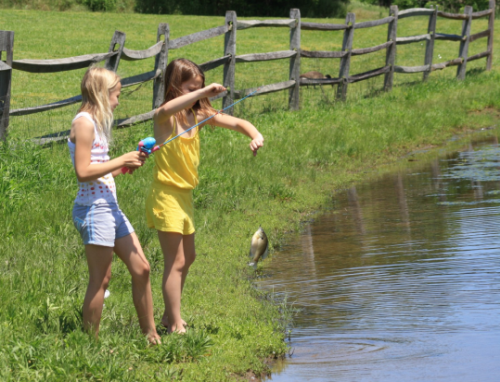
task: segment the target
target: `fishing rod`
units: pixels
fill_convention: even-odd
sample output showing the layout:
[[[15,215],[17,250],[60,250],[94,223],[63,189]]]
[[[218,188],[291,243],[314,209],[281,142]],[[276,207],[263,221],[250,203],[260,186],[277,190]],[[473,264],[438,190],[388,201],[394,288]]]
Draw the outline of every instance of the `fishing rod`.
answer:
[[[169,139],[163,143],[155,147],[155,149],[151,151],[153,152],[159,149],[163,146],[167,144],[175,139],[191,130],[196,127],[202,124],[211,119],[217,115],[222,113],[223,111],[228,109],[232,107],[238,103],[243,101],[244,100],[257,92],[260,88],[257,88],[257,89],[247,95],[241,99],[222,109],[221,109],[214,114],[200,122],[191,127],[184,131]]]
[[[140,141],[137,147],[137,151],[141,151],[148,155],[149,155],[160,149],[160,148],[184,134],[211,119],[217,115],[221,114],[223,111],[228,109],[256,93],[260,88],[256,89],[241,99],[224,108],[219,110],[214,114],[200,122],[194,125],[182,132],[171,138],[159,145],[156,145],[156,140],[152,137],[148,137]],[[124,174],[130,171],[127,167],[123,167],[121,171]]]

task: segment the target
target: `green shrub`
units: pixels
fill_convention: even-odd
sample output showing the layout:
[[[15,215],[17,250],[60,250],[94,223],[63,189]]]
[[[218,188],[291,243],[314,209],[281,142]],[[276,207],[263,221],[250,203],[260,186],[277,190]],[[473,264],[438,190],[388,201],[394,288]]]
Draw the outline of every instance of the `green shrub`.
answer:
[[[95,11],[112,11],[116,9],[116,6],[117,0],[83,0],[82,3],[83,5],[87,6],[90,10]]]
[[[255,16],[278,17],[287,17],[291,8],[300,8],[302,17],[345,17],[348,1],[349,0],[277,0],[272,2],[264,0],[194,0],[188,1],[166,0],[136,0],[136,11],[142,13],[198,15],[204,15],[223,16],[227,10],[235,10],[239,16]]]

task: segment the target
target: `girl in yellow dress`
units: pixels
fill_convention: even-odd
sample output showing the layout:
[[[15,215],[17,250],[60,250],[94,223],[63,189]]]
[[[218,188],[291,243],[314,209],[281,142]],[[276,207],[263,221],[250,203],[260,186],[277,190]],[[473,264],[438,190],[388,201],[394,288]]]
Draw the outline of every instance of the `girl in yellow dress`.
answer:
[[[192,191],[199,183],[197,171],[200,159],[200,130],[203,124],[163,146],[154,155],[155,164],[151,191],[147,199],[146,205],[148,226],[157,230],[164,257],[164,272],[162,286],[165,308],[161,323],[171,332],[186,332],[186,323],[181,317],[181,295],[188,271],[196,257],[195,244],[194,209]],[[186,59],[176,59],[167,66],[165,77],[165,101],[156,111],[154,117],[154,135],[157,142],[163,142],[188,129],[204,119],[216,113],[208,99],[226,90],[222,85],[214,83],[205,87],[204,73],[196,64]],[[240,132],[251,139],[250,148],[256,156],[258,148],[263,146],[264,138],[250,122],[224,114],[217,114],[210,120],[210,124]]]

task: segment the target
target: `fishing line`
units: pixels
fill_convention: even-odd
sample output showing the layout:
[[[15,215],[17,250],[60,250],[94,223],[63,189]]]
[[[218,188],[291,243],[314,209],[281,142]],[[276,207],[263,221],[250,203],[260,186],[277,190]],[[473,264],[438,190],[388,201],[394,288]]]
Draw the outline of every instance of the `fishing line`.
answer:
[[[149,155],[160,149],[163,146],[167,144],[182,135],[219,114],[220,114],[225,110],[230,108],[254,94],[262,88],[258,88],[241,99],[222,109],[221,109],[214,114],[207,118],[184,131],[169,139],[160,145],[154,146],[156,142],[154,138],[150,137],[146,138],[138,143],[137,151],[141,151]],[[121,171],[124,174],[130,171],[128,167],[124,166]]]
[[[241,99],[222,109],[221,109],[214,114],[200,122],[196,124],[184,131],[169,139],[163,143],[157,146],[159,148],[158,149],[184,134],[196,127],[202,124],[211,119],[217,115],[230,108],[249,97],[257,92],[261,88],[257,88],[257,89],[247,95]]]

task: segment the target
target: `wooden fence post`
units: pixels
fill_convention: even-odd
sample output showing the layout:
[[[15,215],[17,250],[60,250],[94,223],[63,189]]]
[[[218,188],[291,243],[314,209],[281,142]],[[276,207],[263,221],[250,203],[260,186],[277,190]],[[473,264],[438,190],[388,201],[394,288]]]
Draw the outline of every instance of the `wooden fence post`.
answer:
[[[124,46],[126,37],[125,33],[116,30],[112,38],[108,52],[118,51],[118,54],[108,58],[105,63],[105,68],[112,71],[116,72],[118,68],[119,63]],[[116,44],[120,45],[118,49],[116,49]]]
[[[0,139],[5,140],[7,135],[7,131],[9,124],[10,103],[11,93],[11,81],[13,57],[14,31],[0,31]],[[2,60],[2,52],[5,52],[5,64]]]
[[[337,94],[337,99],[344,100],[346,99],[349,76],[350,63],[352,47],[354,31],[355,17],[355,13],[348,13],[346,17],[346,23],[347,27],[345,30],[343,39],[342,52],[347,52],[345,56],[341,58],[340,68],[339,73],[339,77],[343,81],[338,85]]]
[[[489,17],[488,27],[490,34],[489,32],[487,43],[487,49],[489,53],[487,60],[486,71],[490,71],[492,67],[493,53],[493,46],[494,28],[495,14],[496,8],[496,4],[495,0],[490,0],[489,3],[489,9],[493,10]]]
[[[229,93],[222,99],[222,108],[227,107],[233,103],[234,96],[235,76],[236,39],[237,23],[237,16],[235,11],[226,11],[225,23],[230,29],[225,33],[224,50],[224,55],[231,55],[230,60],[224,64],[223,73],[223,86],[229,89]],[[233,107],[232,107],[225,111],[228,115],[233,115]]]
[[[153,100],[152,109],[158,108],[164,101],[165,90],[164,85],[164,80],[166,71],[167,63],[168,65],[169,25],[166,23],[160,23],[158,27],[157,36],[157,42],[160,41],[162,36],[164,36],[164,43],[160,52],[156,55],[155,60],[154,72],[157,73],[159,69],[161,72],[160,76],[154,79],[153,88]]]
[[[298,110],[300,106],[300,56],[301,44],[300,40],[301,30],[301,17],[300,10],[295,8],[290,10],[290,18],[296,20],[295,26],[290,28],[290,50],[294,50],[297,54],[293,57],[290,58],[289,75],[289,79],[295,81],[295,85],[289,89],[289,110]]]
[[[389,15],[394,17],[393,21],[388,24],[388,30],[387,41],[392,41],[391,45],[387,47],[386,54],[386,66],[390,66],[389,71],[385,74],[384,83],[384,91],[391,91],[393,86],[394,70],[395,63],[396,59],[397,44],[396,43],[397,35],[398,13],[398,5],[391,5]]]
[[[431,73],[431,68],[433,61],[433,57],[434,45],[436,29],[437,13],[439,7],[435,6],[434,11],[429,17],[428,32],[430,36],[429,40],[427,40],[426,45],[425,57],[424,61],[424,65],[429,65],[429,70],[423,73],[423,80],[426,81]]]
[[[462,30],[462,36],[461,34],[462,39],[460,43],[459,53],[459,57],[462,58],[462,63],[458,66],[457,71],[457,79],[464,80],[466,75],[466,69],[468,54],[468,49],[470,34],[472,18],[471,19],[472,10],[473,10],[471,6],[466,6],[464,10],[464,14],[468,17],[463,21]]]

